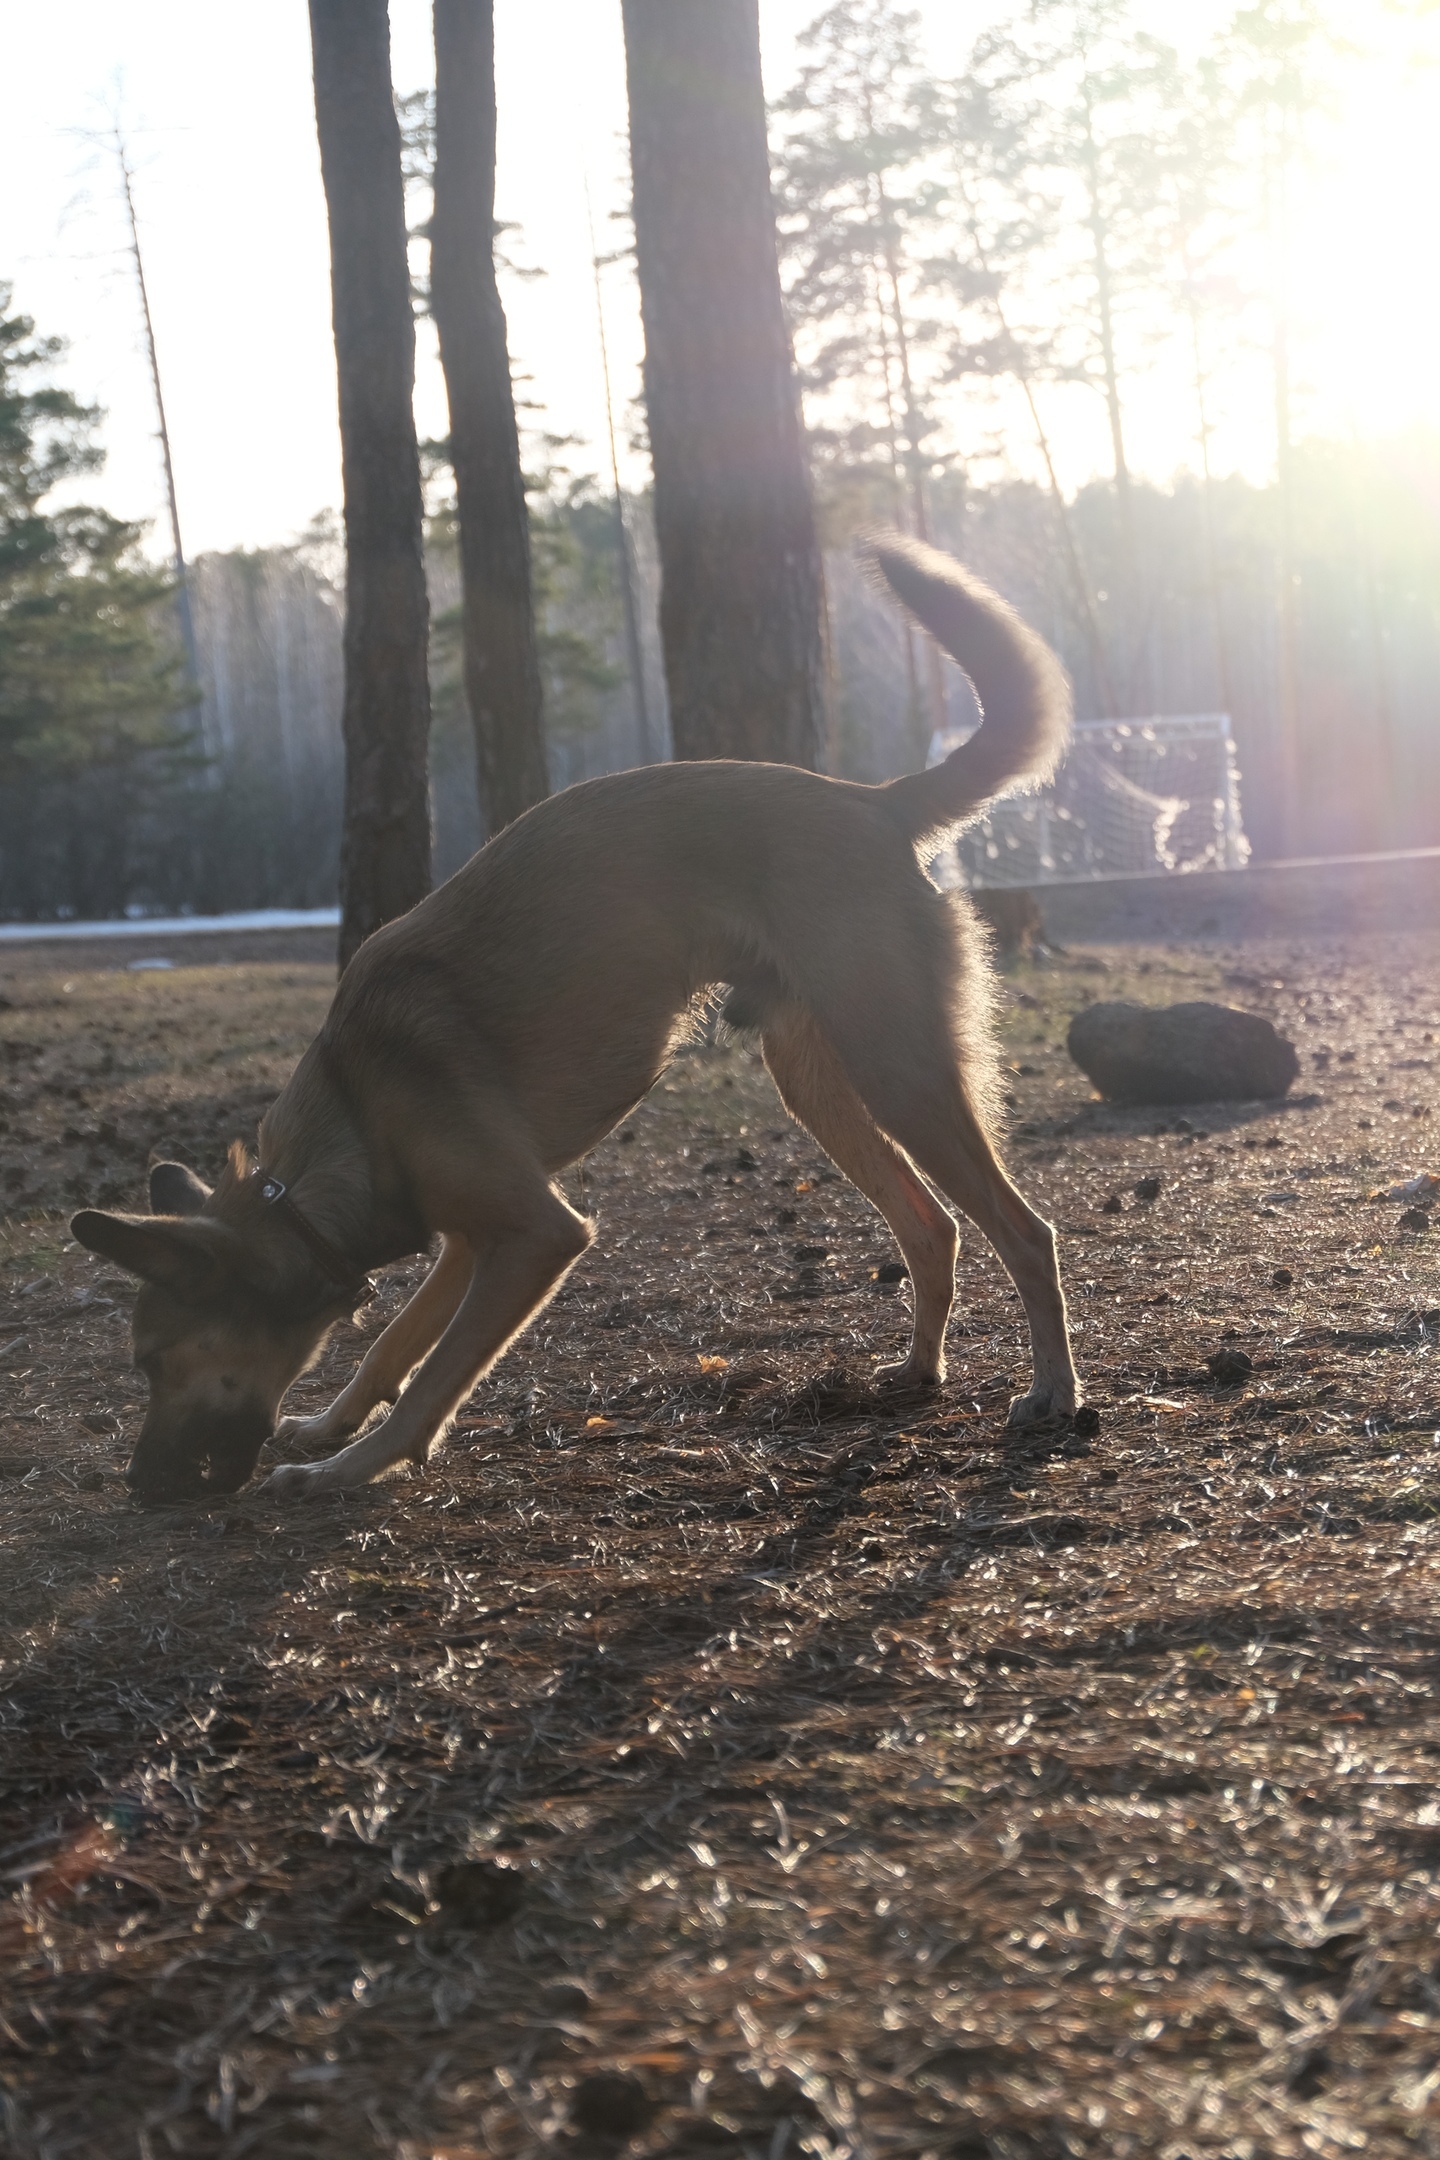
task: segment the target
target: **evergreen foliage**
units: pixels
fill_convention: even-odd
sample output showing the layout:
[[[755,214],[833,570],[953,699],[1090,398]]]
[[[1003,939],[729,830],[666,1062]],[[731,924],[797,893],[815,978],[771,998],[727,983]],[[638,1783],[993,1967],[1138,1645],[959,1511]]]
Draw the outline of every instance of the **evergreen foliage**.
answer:
[[[93,436],[100,415],[52,380],[64,347],[58,339],[39,337],[29,316],[11,313],[9,288],[0,287],[0,779],[10,785],[108,769],[133,773],[139,763],[168,767],[185,754],[185,735],[176,722],[186,703],[178,648],[162,609],[171,585],[139,557],[140,528],[89,504],[56,505],[51,499],[62,484],[97,471],[104,460]]]
[[[800,38],[800,74],[770,124],[786,303],[800,367],[827,559],[832,769],[874,780],[914,766],[937,724],[965,724],[968,696],[864,585],[849,550],[856,529],[890,521],[930,532],[998,583],[1062,651],[1084,716],[1227,709],[1240,744],[1246,824],[1259,856],[1440,842],[1440,740],[1432,720],[1440,660],[1440,448],[1422,431],[1367,447],[1311,441],[1292,415],[1288,219],[1351,57],[1323,0],[1252,0],[1182,62],[1123,0],[1021,0],[996,8],[954,81],[928,67],[918,13],[898,0],[830,0]],[[95,415],[54,381],[60,347],[11,310],[0,297],[0,915],[317,904],[334,898],[341,796],[340,631],[345,602],[337,536],[201,559],[192,577],[204,710],[188,719],[166,580],[139,555],[137,528],[69,500],[100,465]],[[521,403],[548,769],[557,786],[648,757],[629,684],[614,506]],[[481,841],[473,744],[460,686],[460,575],[447,443],[427,445],[425,553],[435,714],[431,807],[442,875]],[[424,91],[399,102],[409,266],[415,312],[428,313],[435,101]],[[1016,464],[1085,415],[1102,475],[1077,489],[1016,478]],[[652,503],[631,501],[651,711],[664,710]],[[1214,470],[1214,428],[1247,406],[1273,428],[1273,475],[1243,478]],[[1130,478],[1127,446],[1155,416],[1151,369],[1163,361],[1177,477]],[[518,234],[495,227],[502,279],[525,277]],[[678,18],[647,0],[656,34]]]

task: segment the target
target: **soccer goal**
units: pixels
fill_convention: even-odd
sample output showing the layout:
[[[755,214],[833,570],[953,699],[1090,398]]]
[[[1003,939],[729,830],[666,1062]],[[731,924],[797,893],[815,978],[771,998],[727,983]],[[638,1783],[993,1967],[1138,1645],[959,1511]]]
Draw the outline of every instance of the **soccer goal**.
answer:
[[[1004,801],[967,831],[932,869],[939,883],[970,888],[1031,886],[1082,880],[1240,868],[1250,857],[1241,817],[1239,774],[1229,717],[1220,713],[1077,723],[1065,762],[1049,787]],[[934,737],[928,762],[935,765],[964,739],[959,733]]]

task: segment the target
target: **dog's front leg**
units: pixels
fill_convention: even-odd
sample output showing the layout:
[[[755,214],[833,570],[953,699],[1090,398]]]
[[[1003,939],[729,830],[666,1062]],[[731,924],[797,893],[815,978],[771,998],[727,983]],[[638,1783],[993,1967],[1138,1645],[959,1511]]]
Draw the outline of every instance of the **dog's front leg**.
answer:
[[[444,1333],[386,1417],[337,1454],[319,1463],[282,1465],[262,1488],[273,1497],[296,1498],[361,1486],[402,1460],[423,1464],[431,1446],[477,1382],[555,1289],[590,1239],[590,1227],[546,1187],[547,1208],[537,1211],[539,1219],[487,1241],[478,1233],[470,1242],[477,1253],[470,1283]]]
[[[276,1428],[275,1442],[335,1442],[356,1433],[378,1405],[393,1403],[416,1364],[432,1349],[457,1310],[473,1272],[474,1255],[466,1239],[451,1235],[443,1239],[440,1253],[418,1290],[370,1347],[350,1381],[325,1410],[309,1418],[288,1417]]]

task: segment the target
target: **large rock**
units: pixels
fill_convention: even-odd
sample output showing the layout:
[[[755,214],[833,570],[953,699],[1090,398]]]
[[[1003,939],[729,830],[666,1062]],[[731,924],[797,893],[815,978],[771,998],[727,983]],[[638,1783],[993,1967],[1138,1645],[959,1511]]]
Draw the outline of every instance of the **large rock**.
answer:
[[[1104,1098],[1121,1103],[1167,1104],[1235,1099],[1262,1099],[1283,1096],[1298,1074],[1299,1062],[1294,1046],[1263,1017],[1216,1003],[1199,1001],[1158,1008],[1117,1001],[1093,1004],[1074,1017],[1067,1036],[1068,1051]]]

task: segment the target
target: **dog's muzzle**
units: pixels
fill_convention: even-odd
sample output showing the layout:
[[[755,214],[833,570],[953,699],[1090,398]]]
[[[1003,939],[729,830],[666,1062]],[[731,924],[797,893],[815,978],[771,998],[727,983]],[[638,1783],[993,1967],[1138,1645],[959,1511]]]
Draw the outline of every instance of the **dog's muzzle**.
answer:
[[[126,1482],[139,1499],[171,1500],[237,1492],[253,1474],[261,1449],[272,1433],[272,1421],[262,1408],[257,1406],[192,1420],[178,1433],[142,1433],[126,1472]]]

